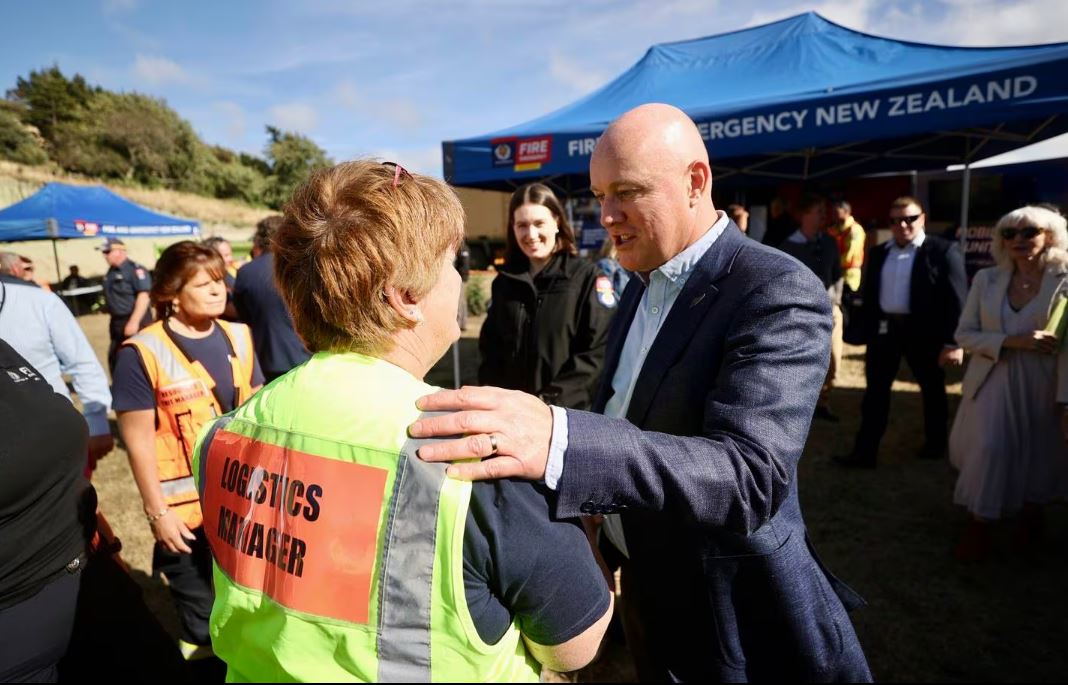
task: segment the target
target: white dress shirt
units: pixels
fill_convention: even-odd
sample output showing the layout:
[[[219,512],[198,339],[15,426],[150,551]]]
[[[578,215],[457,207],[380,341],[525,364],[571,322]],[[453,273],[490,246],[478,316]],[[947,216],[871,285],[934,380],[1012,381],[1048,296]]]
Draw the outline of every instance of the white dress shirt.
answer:
[[[893,239],[887,243],[888,255],[881,271],[879,304],[884,313],[893,314],[910,314],[911,276],[916,254],[926,237],[925,232],[921,230],[913,240],[902,248]]]

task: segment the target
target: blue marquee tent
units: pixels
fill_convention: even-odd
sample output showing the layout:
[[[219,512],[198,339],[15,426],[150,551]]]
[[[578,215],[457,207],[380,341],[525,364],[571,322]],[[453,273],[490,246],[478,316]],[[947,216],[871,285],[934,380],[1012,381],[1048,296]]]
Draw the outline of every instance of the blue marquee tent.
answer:
[[[645,102],[666,102],[680,107],[695,120],[710,152],[716,183],[760,179],[820,179],[885,172],[934,169],[987,157],[1068,132],[1068,43],[1009,48],[966,48],[918,44],[868,35],[839,26],[812,12],[765,25],[689,41],[653,45],[636,65],[600,89],[570,105],[532,121],[488,135],[443,143],[444,176],[453,185],[509,190],[531,180],[544,179],[568,193],[588,187],[588,162],[597,138],[616,115]]]
[[[26,241],[30,240],[105,237],[155,237],[199,234],[198,221],[174,217],[150,211],[115,194],[103,186],[75,186],[58,183],[48,183],[33,195],[0,211],[0,242]]]

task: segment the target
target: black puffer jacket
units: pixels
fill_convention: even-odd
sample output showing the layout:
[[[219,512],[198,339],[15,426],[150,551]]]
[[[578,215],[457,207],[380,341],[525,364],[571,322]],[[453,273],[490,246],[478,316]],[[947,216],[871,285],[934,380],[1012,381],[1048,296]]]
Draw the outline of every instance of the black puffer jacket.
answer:
[[[519,390],[542,396],[553,404],[571,408],[585,409],[590,407],[603,364],[607,331],[617,303],[609,281],[587,260],[565,253],[559,253],[533,278],[527,270],[502,269],[493,282],[491,305],[480,335],[481,365],[479,371],[480,384]]]

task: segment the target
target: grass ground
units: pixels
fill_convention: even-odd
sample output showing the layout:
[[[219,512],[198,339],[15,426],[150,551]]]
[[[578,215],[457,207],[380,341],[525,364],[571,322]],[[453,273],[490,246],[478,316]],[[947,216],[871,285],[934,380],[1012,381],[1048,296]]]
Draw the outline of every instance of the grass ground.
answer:
[[[841,424],[815,423],[798,474],[801,497],[811,536],[826,565],[865,597],[869,605],[852,616],[877,681],[1052,682],[1068,679],[1068,651],[1065,647],[1066,583],[1068,564],[1068,514],[1062,506],[1051,509],[1043,561],[1029,564],[1010,554],[1006,530],[999,530],[996,557],[984,565],[967,566],[956,563],[949,552],[968,519],[951,501],[955,475],[945,462],[918,461],[913,456],[922,444],[922,411],[918,388],[904,372],[895,384],[890,425],[877,471],[839,471],[830,464],[830,456],[847,451],[857,427],[863,387],[863,348],[848,347],[832,404]],[[124,543],[124,555],[164,624],[173,631],[176,621],[165,588],[150,576],[152,538],[121,447],[101,463],[94,479],[104,511]],[[634,675],[624,649],[610,645],[601,660],[576,676],[582,682],[633,680]],[[473,382],[477,365],[477,337],[481,319],[473,316],[460,344],[463,382]],[[106,317],[92,314],[80,319],[100,357],[107,347]],[[451,356],[446,356],[433,370],[427,380],[445,386],[452,384]],[[960,391],[958,372],[951,380],[951,411],[955,411]]]

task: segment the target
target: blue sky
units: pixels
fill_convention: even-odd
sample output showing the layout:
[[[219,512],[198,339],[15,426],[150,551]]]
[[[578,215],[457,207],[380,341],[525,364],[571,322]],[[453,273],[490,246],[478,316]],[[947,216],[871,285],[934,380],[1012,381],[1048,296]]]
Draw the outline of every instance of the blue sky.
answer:
[[[1046,0],[988,2],[984,0],[826,0],[822,2],[709,0],[451,0],[390,0],[375,2],[240,0],[157,2],[149,0],[74,0],[9,3],[5,8],[5,40],[0,55],[0,87],[11,88],[19,75],[56,63],[69,75],[76,72],[109,89],[141,92],[165,99],[209,142],[261,154],[267,123],[308,134],[336,160],[371,155],[394,159],[414,170],[441,175],[440,141],[487,133],[540,116],[595,89],[637,61],[652,43],[688,39],[763,23],[812,9],[850,28],[913,41],[959,45],[1011,45],[1068,41],[1068,1]],[[1068,149],[1068,138],[1050,144]]]

